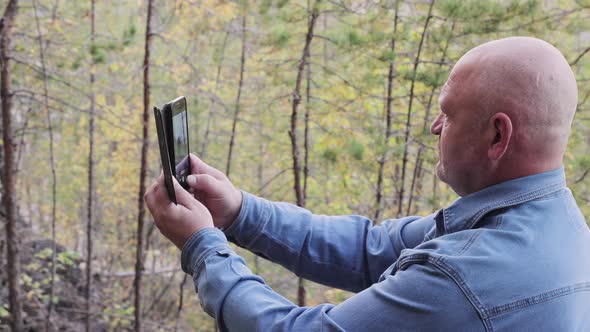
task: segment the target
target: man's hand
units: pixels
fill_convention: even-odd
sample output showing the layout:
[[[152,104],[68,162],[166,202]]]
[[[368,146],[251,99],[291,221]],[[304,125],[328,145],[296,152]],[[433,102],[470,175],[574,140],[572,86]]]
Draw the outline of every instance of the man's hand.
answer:
[[[174,188],[176,194],[178,206],[171,202],[168,196],[164,181],[164,177],[162,173],[156,181],[145,193],[144,199],[151,213],[160,232],[172,242],[181,250],[192,234],[204,228],[213,228],[213,223],[212,216],[205,206],[197,200],[188,192],[182,188],[175,178],[173,178]]]
[[[216,227],[225,228],[229,227],[237,217],[240,211],[242,203],[242,193],[237,189],[233,185],[225,175],[220,171],[210,166],[194,155],[190,153],[191,173],[186,179],[191,191],[199,201],[203,203],[208,209],[213,217],[213,221]]]

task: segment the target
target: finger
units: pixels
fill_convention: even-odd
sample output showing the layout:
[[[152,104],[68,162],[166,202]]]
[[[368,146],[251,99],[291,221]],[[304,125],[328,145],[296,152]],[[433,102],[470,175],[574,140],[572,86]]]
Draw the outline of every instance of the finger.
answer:
[[[219,180],[208,174],[194,174],[187,177],[187,184],[192,188],[198,191],[202,191],[206,193],[219,193],[219,188],[221,188]]]
[[[168,193],[165,186],[164,176],[162,172],[150,188],[144,197],[149,209],[152,214],[162,207],[166,205],[172,204],[168,195]]]
[[[192,194],[198,202],[205,202],[206,197],[206,193],[202,191],[196,190],[198,189],[191,187],[189,184],[188,192]],[[188,176],[187,178],[187,185],[188,183]]]
[[[159,184],[156,180],[148,190],[144,196],[144,199],[148,208],[152,214],[153,215],[158,209],[157,207],[160,201],[159,194],[162,190],[159,190]]]
[[[207,164],[195,155],[191,153],[190,155],[191,169],[191,174],[208,174],[212,176],[217,179],[221,180],[225,179],[225,175],[222,172]]]
[[[204,212],[210,215],[210,212],[206,206],[201,202],[197,200],[195,200],[194,203],[194,210],[199,211],[202,213]]]
[[[177,203],[182,204],[180,205],[184,206],[189,209],[193,209],[196,205],[196,199],[187,191],[179,184],[175,177],[173,177],[174,188],[175,194],[176,192]]]
[[[150,209],[150,205],[154,203],[153,197],[155,193],[157,190],[159,183],[159,179],[163,174],[163,172],[161,172],[159,177],[154,180],[154,181],[149,188],[145,191],[144,196],[144,200],[148,206]]]
[[[156,181],[157,181],[157,185],[155,188],[156,192],[155,193],[157,199],[165,201],[170,201],[170,199],[168,195],[168,191],[166,187],[166,183],[164,174],[165,173],[161,172]]]
[[[154,191],[156,186],[157,186],[157,181],[154,181],[150,186],[145,192],[144,195],[144,199]]]

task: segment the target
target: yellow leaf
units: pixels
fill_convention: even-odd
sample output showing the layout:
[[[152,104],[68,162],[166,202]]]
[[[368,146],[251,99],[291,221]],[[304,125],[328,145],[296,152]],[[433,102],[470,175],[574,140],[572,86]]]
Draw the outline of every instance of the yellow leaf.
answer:
[[[97,105],[104,106],[106,105],[106,99],[105,95],[101,94],[97,94],[96,97],[96,101]]]

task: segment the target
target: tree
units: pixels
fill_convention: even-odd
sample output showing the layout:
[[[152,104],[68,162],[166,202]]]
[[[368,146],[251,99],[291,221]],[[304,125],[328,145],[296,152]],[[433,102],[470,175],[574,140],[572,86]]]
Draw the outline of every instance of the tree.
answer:
[[[414,62],[413,72],[411,80],[410,94],[409,98],[404,138],[404,146],[402,162],[401,180],[398,201],[398,209],[397,216],[401,217],[403,209],[403,202],[405,190],[405,176],[407,168],[410,138],[411,125],[412,107],[415,96],[415,89],[414,91],[417,76],[418,66],[420,62],[420,58],[429,23],[432,17],[432,11],[434,6],[435,0],[432,0],[429,7],[424,24],[416,56]]]
[[[307,53],[302,62],[315,0],[248,2],[245,53],[242,29],[244,6],[242,1],[180,1],[153,3],[148,67],[144,64],[146,36],[144,30],[148,1],[94,2],[95,28],[92,33],[92,1],[75,2],[31,0],[17,12],[9,57],[12,84],[7,96],[12,96],[13,194],[17,224],[23,245],[30,243],[31,235],[50,238],[53,203],[48,112],[52,123],[55,170],[59,185],[56,192],[56,245],[66,247],[84,276],[64,294],[63,255],[57,250],[54,300],[51,321],[56,325],[67,320],[75,331],[84,330],[88,314],[92,318],[90,329],[131,330],[138,313],[142,330],[212,330],[213,322],[200,308],[188,277],[179,307],[181,277],[178,272],[178,250],[161,237],[145,215],[144,234],[138,238],[138,178],[154,179],[160,171],[154,136],[149,134],[145,170],[139,166],[143,149],[144,71],[149,67],[149,101],[159,103],[180,95],[188,96],[190,142],[207,162],[219,169],[227,169],[228,143],[233,138],[230,171],[235,186],[274,201],[298,203],[295,185],[299,183],[302,205],[318,214],[369,214],[375,221],[396,216],[401,201],[403,214],[427,215],[457,197],[448,186],[437,180],[434,167],[437,161],[436,138],[427,130],[438,105],[437,95],[454,63],[465,51],[488,40],[514,35],[536,35],[559,47],[570,62],[579,82],[579,103],[564,164],[570,187],[584,215],[590,216],[590,158],[588,154],[590,87],[587,83],[590,73],[589,7],[582,1],[472,1],[452,0],[420,1],[322,1]],[[239,254],[278,292],[295,303],[342,302],[351,294],[305,281],[305,295],[298,286],[299,280],[282,268],[236,248]],[[28,261],[28,248],[20,247],[21,280],[36,279],[21,285],[23,312],[41,311],[38,319],[26,319],[25,327],[43,331],[49,294],[50,255],[38,267]],[[0,294],[0,330],[6,329],[9,285]],[[138,311],[134,308],[137,257],[136,249],[141,250],[140,299]],[[7,282],[8,265],[3,255],[0,282]],[[294,172],[293,146],[298,149],[298,171]],[[3,226],[0,251],[8,249]],[[75,312],[65,307],[75,294]],[[34,4],[38,11],[39,29],[35,23]],[[424,26],[431,5],[432,9],[426,32]],[[291,121],[297,96],[296,122]],[[401,173],[405,163],[403,198]],[[0,216],[4,222],[6,214],[3,207]]]
[[[143,137],[141,153],[140,176],[140,180],[138,200],[137,239],[135,274],[134,287],[135,327],[135,331],[142,331],[141,320],[141,303],[142,293],[141,286],[142,274],[144,269],[143,265],[144,257],[143,251],[145,204],[143,197],[145,193],[145,185],[147,169],[147,155],[149,144],[149,129],[150,85],[149,77],[150,69],[150,49],[152,38],[151,22],[153,13],[153,0],[148,0],[147,9],[145,44],[144,60],[143,65],[143,114],[142,119],[143,133]]]
[[[226,168],[226,174],[229,178],[230,174],[232,155],[236,133],[236,128],[238,120],[240,109],[240,101],[244,79],[245,62],[246,52],[246,40],[247,4],[248,3],[244,2],[243,7],[242,22],[241,26],[242,36],[242,44],[240,62],[240,71],[238,85],[238,89],[235,104],[235,109],[233,117],[228,153]],[[220,64],[221,67],[221,61]]]
[[[86,246],[86,286],[85,291],[86,303],[85,308],[86,312],[85,323],[85,327],[87,332],[91,331],[91,305],[92,275],[92,265],[93,245],[92,234],[94,214],[93,200],[94,182],[94,153],[95,109],[96,99],[94,90],[95,76],[95,66],[93,61],[90,67],[90,108],[89,115],[88,138],[89,149],[88,156],[88,186],[87,205]],[[91,0],[90,20],[91,30],[90,34],[91,48],[97,47],[95,45],[96,34],[95,31],[95,0]]]
[[[303,77],[305,68],[310,55],[310,47],[313,39],[315,23],[319,15],[319,10],[318,6],[320,1],[318,0],[314,5],[311,12],[311,16],[308,22],[308,28],[303,50],[297,68],[296,84],[292,96],[291,127],[289,133],[291,139],[291,143],[293,160],[294,188],[297,205],[301,207],[305,207],[305,195],[302,189],[301,172],[301,158],[297,141],[298,111],[298,107],[301,102],[301,84]],[[298,286],[298,305],[305,306],[305,298],[306,294],[302,279],[299,277]]]
[[[395,57],[397,34],[399,0],[396,0],[395,4],[393,24],[393,37],[391,38],[390,51],[391,49],[389,66],[387,78],[386,112],[386,126],[384,138],[384,150],[378,161],[378,175],[376,193],[376,205],[374,217],[374,222],[378,222],[381,216],[382,210],[383,181],[385,164],[390,153],[389,150],[389,142],[392,135],[392,130],[393,112],[392,108],[393,98],[393,87],[396,67],[394,59]]]
[[[52,201],[51,208],[51,238],[52,244],[51,263],[50,287],[47,313],[45,327],[46,332],[50,329],[54,300],[56,267],[56,248],[55,244],[56,238],[56,208],[57,182],[54,155],[54,147],[53,126],[51,117],[51,113],[49,109],[49,98],[47,72],[45,61],[45,55],[43,39],[37,12],[37,2],[33,1],[33,6],[36,26],[38,35],[39,51],[39,58],[40,58],[43,82],[43,100],[44,112],[46,115],[49,138],[49,153],[52,182],[52,186],[51,197]]]
[[[19,332],[24,330],[19,281],[20,274],[19,239],[16,227],[16,203],[14,199],[16,195],[15,184],[16,180],[14,148],[14,141],[12,125],[13,92],[11,90],[11,79],[10,56],[14,24],[18,9],[18,0],[10,0],[6,8],[0,26],[0,94],[2,110],[2,131],[4,160],[3,177],[3,207],[5,211],[7,252],[7,263],[10,311],[12,316],[11,321],[12,330]]]

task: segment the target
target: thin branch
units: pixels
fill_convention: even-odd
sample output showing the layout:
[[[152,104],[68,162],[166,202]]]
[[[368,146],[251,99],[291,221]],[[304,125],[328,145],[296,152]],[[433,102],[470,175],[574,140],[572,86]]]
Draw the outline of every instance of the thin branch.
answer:
[[[305,66],[308,58],[310,45],[313,38],[313,32],[316,20],[319,15],[318,7],[317,4],[321,1],[318,0],[314,6],[312,12],[308,25],[308,29],[305,42],[300,61],[299,60],[295,87],[292,96],[292,103],[291,126],[289,133],[291,140],[293,159],[294,185],[296,200],[298,206],[304,206],[304,201],[301,186],[301,164],[299,149],[297,142],[297,127],[298,107],[301,101],[301,83]]]
[[[408,159],[409,143],[411,122],[412,108],[414,97],[414,91],[419,61],[429,23],[431,18],[432,11],[435,1],[433,0],[430,4],[429,8],[423,29],[415,60],[412,77],[410,92],[410,96],[406,121],[406,128],[404,140],[404,151],[402,160],[401,181],[398,199],[398,217],[401,216],[402,212],[405,184],[405,176]]]
[[[411,210],[416,182],[420,180],[419,178],[422,173],[423,156],[422,156],[425,148],[424,144],[420,144],[415,162],[414,173],[412,179],[409,198],[408,205],[406,212],[406,215],[409,215]],[[422,133],[426,134],[428,129],[430,110],[431,112],[433,98],[437,88],[433,87],[430,94],[426,108],[425,116],[423,122]],[[452,33],[446,41],[441,57],[440,62],[440,68],[444,64],[450,42],[452,38]],[[450,31],[454,31],[456,21],[453,21],[451,27]]]
[[[226,176],[230,177],[230,172],[232,156],[233,149],[235,140],[237,123],[240,110],[240,101],[243,87],[244,73],[245,64],[246,42],[246,26],[247,18],[246,3],[243,8],[242,25],[242,45],[240,61],[240,72],[239,77],[238,88],[235,105],[235,110],[233,119],[232,123],[232,127],[229,145],[227,161],[226,166]]]
[[[389,64],[387,81],[386,112],[386,129],[385,133],[384,146],[388,147],[392,132],[391,133],[392,121],[393,85],[395,74],[395,63],[392,59]],[[375,213],[373,221],[375,224],[379,221],[382,210],[383,210],[382,205],[383,184],[384,166],[385,166],[387,149],[383,149],[385,150],[378,162],[378,175],[376,192],[375,197]],[[394,23],[393,37],[391,39],[390,49],[392,54],[395,54],[397,33],[399,0],[396,0],[395,4]]]
[[[569,65],[572,66],[576,65],[581,58],[587,53],[590,51],[590,47],[588,47],[571,62],[570,63]]]
[[[176,274],[179,271],[173,271],[171,275],[168,282],[162,288],[157,296],[156,296],[151,300],[151,304],[149,308],[143,313],[143,316],[148,316],[150,312],[154,309],[156,305],[167,292],[175,278]]]
[[[56,236],[56,209],[57,181],[54,157],[54,146],[53,129],[51,117],[51,114],[48,107],[49,103],[48,94],[48,82],[46,74],[45,57],[43,42],[43,38],[40,26],[37,10],[37,1],[35,0],[33,3],[35,21],[38,34],[39,49],[39,53],[43,76],[44,109],[45,109],[49,135],[49,145],[50,165],[52,180],[52,189],[51,194],[52,199],[51,220],[51,237],[52,243],[51,266],[49,300],[45,325],[45,331],[49,331],[53,307],[53,302],[55,287],[56,261],[56,250],[55,246]]]
[[[141,321],[142,316],[141,303],[142,294],[141,290],[142,272],[144,269],[143,255],[145,202],[143,198],[145,191],[145,187],[147,167],[147,156],[149,144],[149,127],[148,122],[149,118],[150,96],[149,74],[150,72],[150,49],[152,38],[151,22],[153,10],[153,0],[148,0],[147,7],[146,30],[143,69],[143,113],[142,117],[143,137],[141,152],[140,177],[139,180],[138,206],[136,245],[135,277],[134,282],[134,300],[135,312],[134,310],[135,321],[134,328],[136,332],[142,332]]]
[[[98,108],[95,116],[97,119],[106,123],[111,127],[119,129],[128,134],[137,140],[141,140],[140,136],[135,133],[128,128],[123,124],[119,124],[109,120],[100,114],[104,110],[108,107],[103,107],[105,108],[97,107],[101,105],[94,105]],[[89,110],[83,109],[76,105],[65,100],[52,96],[48,96],[49,100],[54,103],[60,104],[77,112],[89,114]],[[13,94],[15,97],[26,98],[30,99],[42,105],[43,105],[43,101],[36,98],[37,94],[35,92],[22,89],[20,90],[15,90]],[[50,105],[48,109],[55,111],[63,111],[63,109],[57,108]],[[120,115],[118,118],[120,119]]]
[[[582,182],[590,171],[590,168],[585,170],[581,177],[574,181],[576,182],[573,183],[578,183]]]
[[[91,313],[91,300],[90,302],[92,283],[92,263],[93,245],[92,240],[93,212],[94,168],[94,136],[95,106],[96,100],[94,90],[95,77],[94,72],[95,67],[93,62],[90,69],[90,103],[91,103],[89,115],[88,140],[89,144],[88,161],[88,183],[87,206],[87,222],[86,229],[87,237],[86,241],[87,246],[86,251],[86,274],[85,303],[86,311]],[[90,15],[91,25],[91,47],[95,46],[95,0],[91,0],[91,11]],[[86,332],[91,332],[91,322],[90,315],[86,315],[85,324]]]
[[[205,158],[206,156],[209,139],[208,140],[211,125],[213,118],[214,112],[213,114],[215,104],[217,99],[217,95],[219,87],[222,67],[225,56],[225,52],[227,44],[229,37],[229,28],[225,34],[222,45],[220,59],[217,67],[217,71],[214,91],[211,95],[210,99],[209,114],[207,120],[205,132],[202,146],[200,154],[202,158]]]
[[[310,55],[310,48],[313,37],[313,33],[316,21],[319,15],[318,5],[321,0],[317,0],[313,6],[308,22],[308,30],[306,36],[305,42],[301,57],[297,67],[297,74],[295,87],[293,91],[291,122],[291,127],[289,133],[291,139],[291,143],[293,159],[294,187],[297,205],[301,207],[305,207],[305,196],[301,187],[301,163],[299,149],[297,141],[297,137],[298,107],[301,101],[301,84],[307,62]],[[298,288],[297,297],[299,306],[305,306],[305,299],[306,295],[303,278],[298,278]]]
[[[280,176],[285,173],[288,169],[284,169],[280,171],[268,180],[258,188],[256,192],[257,194],[261,193],[264,189]]]
[[[178,331],[178,328],[180,320],[181,313],[183,308],[184,296],[184,286],[188,278],[186,274],[185,274],[181,283],[180,282],[179,300],[179,304],[177,309],[177,313],[175,321],[175,325],[174,332]]]
[[[306,66],[307,70],[306,75],[306,100],[305,104],[304,127],[304,154],[303,177],[303,205],[306,205],[308,189],[309,163],[309,128],[311,105],[310,101],[311,93],[311,64],[308,62],[306,62]],[[310,0],[308,0],[307,3],[308,11],[310,6]],[[311,44],[309,48],[309,52],[311,55]],[[308,23],[311,18],[308,16]]]

